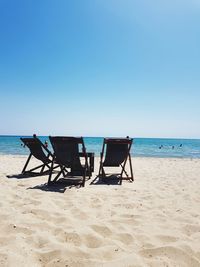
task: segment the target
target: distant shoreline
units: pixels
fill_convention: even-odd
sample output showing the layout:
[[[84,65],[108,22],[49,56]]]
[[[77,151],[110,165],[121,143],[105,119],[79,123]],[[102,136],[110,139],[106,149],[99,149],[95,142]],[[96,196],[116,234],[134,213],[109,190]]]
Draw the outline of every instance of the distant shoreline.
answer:
[[[131,138],[136,139],[154,139],[171,140],[200,140],[200,138],[194,138],[190,137],[192,138],[178,137],[134,137],[130,135]],[[124,137],[122,136],[89,136],[77,135],[73,135],[76,136],[83,136],[83,138],[97,138],[114,137]],[[11,134],[7,135],[1,135],[0,133],[0,137],[20,137],[18,138],[23,137],[31,137],[34,135],[9,135]],[[43,137],[41,138],[45,137],[48,138],[50,135],[36,135],[39,137]],[[66,136],[64,135],[52,135],[53,136]],[[65,135],[68,136],[73,136],[71,135]]]

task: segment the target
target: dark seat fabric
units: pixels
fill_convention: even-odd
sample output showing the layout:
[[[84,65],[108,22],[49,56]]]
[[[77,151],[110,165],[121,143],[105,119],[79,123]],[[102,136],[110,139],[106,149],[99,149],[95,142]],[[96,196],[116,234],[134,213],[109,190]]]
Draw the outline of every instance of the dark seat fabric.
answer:
[[[37,138],[21,138],[21,139],[23,142],[29,149],[33,156],[39,160],[40,160],[44,163],[50,163],[51,161],[44,152],[42,148],[41,143]]]
[[[103,163],[103,166],[112,166],[116,167],[123,163],[127,156],[128,152],[128,144],[118,144],[114,142],[112,143],[108,143],[106,149],[106,154],[105,159]]]

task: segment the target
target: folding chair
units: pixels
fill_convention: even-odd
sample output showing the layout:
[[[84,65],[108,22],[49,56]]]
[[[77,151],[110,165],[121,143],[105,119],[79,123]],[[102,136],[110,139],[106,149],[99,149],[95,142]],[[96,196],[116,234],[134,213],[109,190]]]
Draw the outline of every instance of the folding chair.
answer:
[[[53,155],[50,151],[34,134],[32,138],[20,138],[26,147],[27,146],[30,151],[30,153],[26,162],[23,168],[22,173],[23,174],[28,173],[41,174],[41,175],[45,173],[44,170],[46,166],[48,170],[49,168],[50,170],[50,163],[51,163],[53,159]],[[41,161],[42,161],[42,164],[28,170],[26,170],[32,156]],[[32,172],[39,169],[41,169],[40,172]]]
[[[72,178],[73,181],[76,181],[75,176],[82,176],[82,179],[79,184],[84,187],[87,173],[90,175],[90,172],[88,166],[87,156],[86,149],[84,143],[84,141],[82,137],[62,137],[60,136],[56,137],[52,137],[50,136],[49,138],[53,148],[54,152],[54,157],[51,166],[51,170],[49,176],[48,183],[49,185],[56,182],[61,175],[62,173],[64,180],[65,178],[67,179]],[[60,168],[60,172],[56,175],[54,179],[52,179],[52,171],[54,167],[54,164],[58,164]],[[81,164],[80,156],[81,153],[84,159],[84,165]],[[82,152],[79,152],[79,144],[82,148]]]
[[[127,180],[134,181],[130,151],[133,140],[134,139],[128,138],[104,138],[104,140],[102,150],[100,157],[99,178],[100,176],[103,180],[107,177],[105,171],[105,167],[121,167],[121,172],[118,174],[120,182],[121,185],[123,179]],[[130,170],[130,174],[129,175],[125,169],[128,160],[129,163]]]

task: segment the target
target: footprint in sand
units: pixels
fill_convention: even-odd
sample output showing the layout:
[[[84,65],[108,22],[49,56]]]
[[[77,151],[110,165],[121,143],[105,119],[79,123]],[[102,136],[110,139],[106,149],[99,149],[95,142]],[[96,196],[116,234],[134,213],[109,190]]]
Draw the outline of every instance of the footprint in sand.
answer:
[[[30,213],[31,213],[37,217],[37,218],[47,221],[51,221],[53,217],[50,213],[45,210],[41,209],[31,209]]]
[[[161,247],[149,249],[145,249],[140,251],[140,254],[144,257],[148,259],[152,259],[153,257],[154,261],[156,258],[160,260],[168,262],[169,266],[186,266],[199,267],[200,265],[200,260],[198,260],[195,256],[188,253],[181,249],[171,246],[167,246],[165,247]]]
[[[52,251],[38,253],[38,261],[43,265],[38,265],[41,266],[48,266],[46,265],[50,266],[47,264],[53,261],[55,264],[55,261],[58,261],[61,257],[61,251],[59,250],[50,250]]]
[[[55,224],[61,224],[59,223],[65,224],[66,222],[70,223],[71,221],[72,220],[68,217],[69,218],[62,216],[58,215],[58,216],[55,215],[51,217],[51,222],[53,222]]]
[[[76,246],[80,246],[82,242],[79,234],[72,232],[65,232],[63,236],[65,241],[65,242],[70,243]]]
[[[72,244],[75,246],[80,246],[82,242],[79,234],[73,231],[74,232],[69,232],[62,228],[56,228],[53,233],[56,238],[59,239],[60,242]]]
[[[117,208],[119,208],[132,209],[136,208],[136,204],[132,203],[122,203],[118,204],[114,204],[113,206]]]
[[[112,232],[108,227],[104,226],[94,225],[89,226],[97,233],[101,235],[103,237],[108,237],[112,235]]]
[[[102,246],[102,240],[99,238],[91,234],[88,234],[83,236],[84,244],[89,248],[97,248],[101,246]]]
[[[8,256],[6,254],[0,253],[0,266],[8,266]]]
[[[120,241],[124,244],[127,245],[131,245],[129,244],[133,243],[134,239],[132,235],[128,233],[119,233],[121,234],[117,234],[115,238],[116,239]]]
[[[14,235],[7,237],[6,236],[0,237],[0,244],[1,248],[5,246],[5,247],[11,244],[12,243],[14,238],[15,238],[15,235]],[[13,236],[13,238],[12,240],[12,236]]]
[[[120,214],[121,219],[119,220],[121,221],[129,223],[131,223],[131,224],[136,226],[140,224],[140,221],[136,219],[139,217],[133,214],[129,214],[123,213],[124,214]]]
[[[200,226],[198,225],[190,224],[188,224],[184,226],[183,229],[186,235],[189,236],[194,235],[192,234],[200,233]]]
[[[33,236],[33,239],[32,239],[35,245],[35,247],[40,249],[42,248],[46,248],[47,246],[50,242],[51,241],[47,238],[42,236]]]
[[[7,220],[9,217],[9,215],[7,215],[3,214],[5,215],[0,215],[0,220],[1,222],[6,221],[7,221]],[[1,227],[1,223],[0,225]]]
[[[71,210],[73,216],[79,219],[83,220],[87,220],[88,218],[88,217],[87,213],[84,212],[78,208],[73,208],[72,211]]]

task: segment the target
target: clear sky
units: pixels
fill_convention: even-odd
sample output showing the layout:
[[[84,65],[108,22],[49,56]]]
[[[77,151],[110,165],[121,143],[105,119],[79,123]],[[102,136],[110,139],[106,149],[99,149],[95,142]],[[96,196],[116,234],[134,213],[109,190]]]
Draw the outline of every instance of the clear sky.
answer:
[[[166,137],[200,138],[200,0],[97,0],[0,0],[0,134],[11,134],[66,135],[101,136]]]

